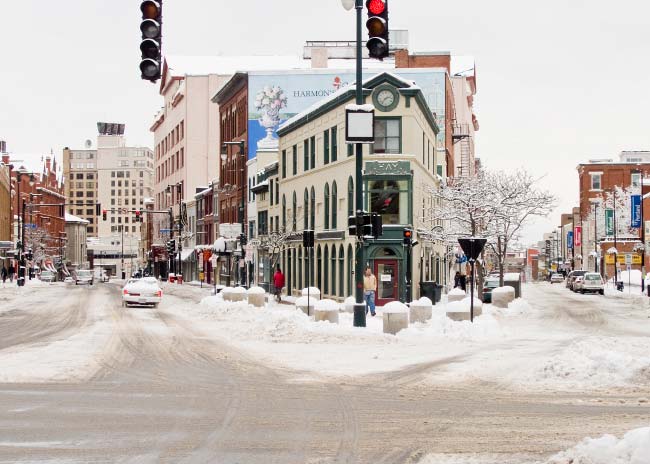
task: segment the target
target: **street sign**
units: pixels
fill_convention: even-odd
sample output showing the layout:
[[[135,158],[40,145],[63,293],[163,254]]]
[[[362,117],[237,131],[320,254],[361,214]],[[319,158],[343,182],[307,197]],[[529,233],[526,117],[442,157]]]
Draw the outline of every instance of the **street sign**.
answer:
[[[630,228],[641,228],[641,195],[630,195],[631,209],[631,219]]]
[[[38,228],[37,224],[31,223],[25,223],[25,227],[29,229],[34,229]]]
[[[468,238],[462,238],[458,239],[459,244],[470,261],[475,261],[479,256],[484,247],[487,240],[483,238],[470,237]]]
[[[633,263],[633,256],[630,254],[625,254],[625,263],[627,266],[631,266]]]
[[[261,245],[261,241],[258,239],[251,239],[250,241],[249,239],[249,244],[254,247],[259,247]]]

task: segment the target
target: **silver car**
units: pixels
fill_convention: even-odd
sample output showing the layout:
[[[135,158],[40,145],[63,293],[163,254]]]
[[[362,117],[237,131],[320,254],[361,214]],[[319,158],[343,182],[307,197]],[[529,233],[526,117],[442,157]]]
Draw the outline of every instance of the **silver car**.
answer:
[[[577,289],[581,293],[585,293],[589,292],[598,293],[602,295],[604,294],[604,282],[600,274],[596,273],[586,273],[582,279]]]

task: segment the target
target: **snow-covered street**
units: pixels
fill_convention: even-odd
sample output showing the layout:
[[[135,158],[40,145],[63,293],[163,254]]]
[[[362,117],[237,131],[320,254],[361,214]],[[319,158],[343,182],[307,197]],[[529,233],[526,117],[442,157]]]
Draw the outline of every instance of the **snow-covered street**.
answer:
[[[363,328],[353,328],[351,313],[340,312],[340,323],[315,322],[291,305],[270,303],[263,309],[212,297],[209,289],[167,284],[160,308],[121,308],[119,281],[89,287],[31,283],[21,290],[7,286],[0,291],[0,462],[298,462],[321,463],[356,462],[489,463],[648,463],[650,413],[650,302],[639,293],[608,292],[605,296],[574,294],[560,285],[541,284],[526,285],[522,298],[505,310],[486,305],[474,323],[450,321],[437,304],[431,321],[413,324],[395,336],[382,333],[381,311]]]

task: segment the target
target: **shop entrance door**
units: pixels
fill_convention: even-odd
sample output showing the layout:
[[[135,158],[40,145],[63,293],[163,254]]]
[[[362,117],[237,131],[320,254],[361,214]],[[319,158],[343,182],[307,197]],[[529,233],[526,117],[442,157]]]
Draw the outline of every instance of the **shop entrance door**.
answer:
[[[398,299],[399,291],[399,276],[398,261],[393,259],[391,260],[375,260],[374,266],[375,266],[374,272],[377,279],[378,287],[376,298],[376,304],[382,306],[392,301],[396,301]]]

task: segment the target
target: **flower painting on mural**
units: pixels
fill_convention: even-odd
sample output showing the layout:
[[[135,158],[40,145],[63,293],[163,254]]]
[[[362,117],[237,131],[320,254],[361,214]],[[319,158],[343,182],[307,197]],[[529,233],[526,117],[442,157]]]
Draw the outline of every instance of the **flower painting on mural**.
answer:
[[[280,122],[280,110],[287,107],[287,98],[282,88],[278,86],[266,86],[257,93],[255,103],[255,108],[261,112],[259,121],[261,126],[266,130],[266,137],[258,142],[258,147],[277,147],[278,141],[274,136],[273,132]]]

